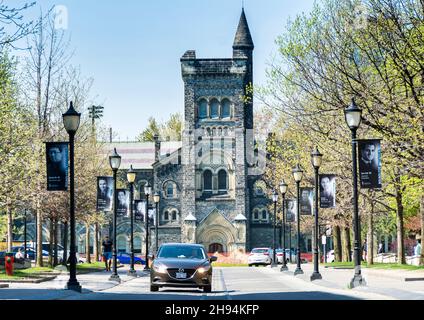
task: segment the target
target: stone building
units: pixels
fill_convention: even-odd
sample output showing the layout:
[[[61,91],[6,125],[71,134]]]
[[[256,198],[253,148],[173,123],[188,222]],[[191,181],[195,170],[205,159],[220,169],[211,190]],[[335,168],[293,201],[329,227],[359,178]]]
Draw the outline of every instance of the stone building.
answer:
[[[253,84],[253,54],[254,46],[244,11],[243,9],[234,40],[232,58],[198,59],[194,50],[187,50],[181,58],[182,78],[184,82],[184,130],[181,142],[159,141],[158,137],[153,143],[113,143],[109,145],[110,151],[115,147],[122,158],[123,173],[131,163],[138,173],[137,177],[135,199],[144,199],[142,187],[148,180],[154,190],[160,192],[158,236],[159,242],[194,242],[203,244],[211,252],[230,252],[236,250],[245,251],[257,246],[272,246],[272,216],[268,212],[270,201],[266,194],[265,184],[254,169],[258,161],[253,152],[253,99],[247,87]],[[129,219],[123,218],[118,222],[118,250],[128,249]],[[136,225],[136,248],[140,243],[144,243],[145,232],[144,225]],[[151,229],[151,245],[155,243],[155,225]]]

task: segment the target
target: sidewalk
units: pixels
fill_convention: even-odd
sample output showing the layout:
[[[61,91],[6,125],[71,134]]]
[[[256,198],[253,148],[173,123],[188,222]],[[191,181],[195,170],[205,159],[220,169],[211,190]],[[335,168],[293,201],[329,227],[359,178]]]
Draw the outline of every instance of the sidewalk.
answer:
[[[82,292],[80,293],[70,290],[65,290],[65,287],[69,278],[69,273],[65,272],[58,276],[53,280],[40,283],[10,283],[8,288],[4,288],[0,289],[0,300],[9,299],[16,300],[18,296],[20,300],[58,300],[89,293],[95,291],[101,291],[109,289],[119,285],[119,283],[115,281],[109,281],[109,278],[112,272],[101,271],[95,272],[77,275],[77,279],[82,287]],[[127,275],[127,271],[129,270],[129,266],[124,266],[124,267],[117,269],[117,271],[122,283],[132,280],[136,278]],[[135,267],[138,277],[145,277],[149,275],[142,270],[145,266],[137,266]]]
[[[322,280],[310,281],[310,277],[313,271],[313,263],[308,263],[300,265],[305,274],[295,276],[298,278],[316,285],[328,288],[359,291],[373,293],[396,299],[411,300],[424,300],[424,281],[408,281],[412,279],[424,279],[424,271],[420,270],[413,270],[415,271],[394,269],[395,270],[379,269],[374,269],[362,268],[361,273],[366,282],[366,286],[349,289],[348,285],[354,274],[354,269],[342,269],[326,268],[320,264],[319,271],[322,276]],[[296,264],[288,264],[289,271],[283,273],[292,276],[296,268]],[[281,264],[276,268],[272,268],[276,272],[280,272]]]

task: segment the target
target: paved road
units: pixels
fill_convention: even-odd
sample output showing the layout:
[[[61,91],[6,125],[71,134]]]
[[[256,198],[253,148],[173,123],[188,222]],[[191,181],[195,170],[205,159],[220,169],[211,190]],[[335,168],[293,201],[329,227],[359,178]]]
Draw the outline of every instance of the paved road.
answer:
[[[83,287],[83,293],[77,293],[64,289],[69,276],[65,274],[58,276],[55,280],[37,284],[11,284],[9,289],[0,289],[0,299],[39,300],[218,300],[345,300],[368,299],[372,300],[397,299],[417,299],[424,300],[424,288],[423,281],[406,282],[401,278],[418,274],[410,272],[391,272],[389,278],[381,272],[368,270],[362,270],[369,286],[347,290],[347,284],[353,274],[353,270],[338,270],[321,268],[323,280],[310,282],[309,277],[312,272],[312,264],[301,265],[306,274],[293,276],[294,265],[289,266],[290,272],[280,272],[279,268],[261,267],[244,267],[214,268],[212,293],[205,293],[196,289],[185,289],[161,288],[159,292],[150,292],[149,278],[148,274],[139,269],[137,278],[133,278],[126,275],[126,268],[117,269],[123,282],[119,284],[108,280],[110,272],[101,272],[79,275],[78,279]]]

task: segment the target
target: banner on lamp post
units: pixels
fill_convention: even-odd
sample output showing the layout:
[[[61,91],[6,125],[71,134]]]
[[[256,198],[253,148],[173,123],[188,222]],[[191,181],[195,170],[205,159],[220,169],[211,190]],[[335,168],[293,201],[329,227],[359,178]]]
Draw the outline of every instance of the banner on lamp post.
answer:
[[[117,217],[128,217],[129,215],[129,197],[130,193],[129,190],[123,189],[117,189],[117,202],[116,207]]]
[[[367,140],[357,140],[358,144],[359,154],[359,172],[360,184],[361,188],[374,189],[378,189],[382,187],[381,180],[381,146],[380,139],[369,139]]]
[[[301,187],[300,190],[300,214],[303,215],[313,215],[313,210],[314,192],[314,188],[310,187]]]
[[[288,199],[286,200],[285,201],[285,206],[286,222],[289,223],[294,222],[296,219],[296,200],[292,199]]]
[[[145,221],[145,217],[146,201],[142,200],[135,200],[134,205],[134,220],[139,222],[143,222]]]
[[[47,191],[66,191],[68,186],[68,142],[46,142],[46,156],[47,178]]]
[[[323,174],[319,175],[320,197],[320,208],[333,208],[335,207],[336,197],[336,186],[335,175],[333,174]]]
[[[101,176],[97,177],[97,211],[112,211],[114,186],[113,181],[113,177],[105,176]]]

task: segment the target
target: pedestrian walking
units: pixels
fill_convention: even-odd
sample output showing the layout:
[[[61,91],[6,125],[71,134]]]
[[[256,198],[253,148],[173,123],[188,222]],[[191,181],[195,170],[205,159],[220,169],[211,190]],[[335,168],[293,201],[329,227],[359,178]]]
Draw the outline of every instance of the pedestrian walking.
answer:
[[[382,242],[380,242],[378,246],[378,254],[382,254],[383,252],[384,251]]]
[[[418,239],[414,248],[414,256],[420,256],[421,254],[421,241],[422,240]]]
[[[105,263],[106,269],[106,271],[110,271],[111,270],[112,254],[112,250],[113,242],[110,240],[108,236],[107,235],[104,239],[104,240],[102,243],[103,259]]]
[[[367,242],[365,239],[364,242],[362,246],[362,259],[363,261],[367,261]]]

